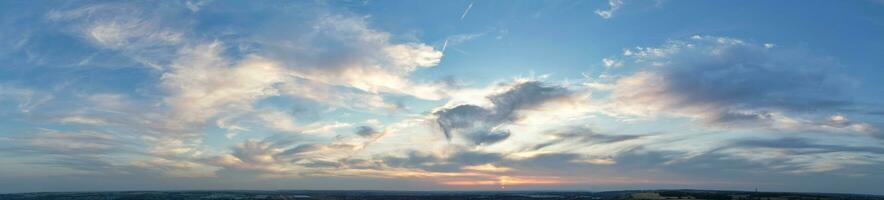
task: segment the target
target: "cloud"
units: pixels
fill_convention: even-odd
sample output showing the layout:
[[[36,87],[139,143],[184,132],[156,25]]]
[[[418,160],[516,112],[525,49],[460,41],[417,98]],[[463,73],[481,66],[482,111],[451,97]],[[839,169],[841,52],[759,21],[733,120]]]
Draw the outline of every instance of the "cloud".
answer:
[[[323,122],[317,122],[305,125],[302,132],[303,133],[313,134],[318,133],[329,133],[339,129],[351,127],[353,126],[353,124],[335,121],[327,123]]]
[[[55,23],[63,23],[62,27],[66,27],[71,31],[99,47],[119,51],[133,60],[146,66],[159,69],[168,64],[169,59],[173,58],[175,49],[186,42],[187,37],[181,29],[187,24],[172,20],[179,13],[160,10],[159,6],[133,3],[106,3],[102,4],[89,4],[76,8],[64,10],[52,10],[45,15],[48,20]]]
[[[312,20],[313,26],[300,37],[292,38],[286,35],[256,33],[254,42],[266,47],[264,52],[272,59],[282,62],[296,77],[318,83],[334,86],[342,86],[373,94],[382,93],[402,94],[424,99],[437,100],[445,96],[442,85],[413,82],[406,78],[410,73],[420,68],[432,67],[439,63],[443,53],[426,44],[414,42],[396,43],[391,42],[391,34],[370,28],[366,17],[324,14]],[[295,34],[304,31],[300,29],[284,30],[276,30]]]
[[[602,61],[604,66],[607,68],[610,68],[622,66],[622,62],[612,59],[608,58],[604,58]]]
[[[292,97],[300,98],[338,108],[343,108],[353,110],[377,110],[386,111],[399,109],[398,106],[386,101],[382,95],[363,92],[345,87],[324,84],[320,81],[294,77],[290,77],[290,79],[283,84],[277,86],[282,95]]]
[[[764,140],[752,139],[740,140],[733,143],[732,146],[739,147],[773,148],[782,149],[794,150],[793,153],[803,154],[804,153],[816,153],[839,152],[857,152],[861,153],[884,154],[884,148],[874,147],[848,146],[821,144],[817,144],[807,139],[799,138],[780,138],[773,140]]]
[[[594,12],[601,17],[605,19],[609,19],[609,18],[613,17],[615,12],[620,9],[620,8],[623,4],[623,0],[609,0],[608,4],[609,8],[606,10],[595,10]]]
[[[236,157],[240,160],[247,163],[252,163],[265,164],[274,162],[273,156],[278,150],[271,148],[271,144],[266,142],[262,142],[251,140],[247,140],[247,141],[234,148],[232,155]]]
[[[444,53],[446,49],[450,46],[454,47],[454,46],[476,39],[485,35],[487,33],[475,33],[471,34],[459,34],[446,37],[446,38],[444,42],[440,51]]]
[[[202,8],[203,7],[212,2],[210,1],[212,0],[197,0],[193,1],[189,0],[185,2],[185,6],[190,10],[193,12],[197,12],[201,10]]]
[[[557,86],[546,86],[539,82],[532,81],[513,84],[507,91],[487,96],[487,99],[491,104],[488,108],[469,104],[458,105],[450,108],[445,108],[439,109],[433,112],[436,118],[435,121],[449,140],[456,134],[463,134],[467,140],[476,145],[485,144],[493,144],[501,141],[509,137],[511,133],[501,126],[517,121],[519,117],[518,111],[534,109],[548,102],[566,99],[570,97],[572,93],[565,88]]]
[[[303,127],[295,123],[295,117],[290,114],[290,113],[272,110],[268,110],[260,113],[255,117],[259,118],[265,125],[263,126],[271,128],[277,131],[285,132],[290,133],[299,133],[303,131]]]
[[[41,26],[3,43],[14,48],[0,50],[4,57],[20,57],[6,52],[29,52],[60,37],[59,50],[88,52],[71,60],[41,61],[41,52],[19,56],[40,65],[76,66],[69,70],[27,69],[50,74],[21,84],[0,83],[0,103],[16,112],[0,113],[7,118],[0,141],[1,152],[10,157],[1,172],[31,168],[30,173],[54,172],[53,178],[72,180],[140,182],[147,178],[162,183],[180,180],[194,181],[194,188],[205,182],[229,184],[234,187],[300,180],[313,187],[312,178],[366,181],[416,179],[445,187],[508,184],[584,188],[588,185],[626,185],[705,186],[706,180],[732,183],[785,182],[811,173],[816,177],[858,177],[878,181],[883,151],[864,136],[883,137],[872,110],[850,98],[855,81],[839,73],[840,65],[831,59],[779,44],[755,43],[733,38],[701,36],[669,41],[660,46],[629,48],[621,55],[604,58],[605,72],[629,72],[625,74],[606,74],[579,87],[566,80],[560,82],[521,78],[477,88],[459,83],[422,79],[423,71],[439,64],[446,48],[481,37],[484,33],[448,36],[440,50],[411,37],[381,30],[372,25],[373,18],[319,5],[281,6],[277,3],[236,5],[192,1],[169,3],[109,3],[51,6],[39,13]],[[610,1],[610,8],[596,13],[610,19],[624,2]],[[66,79],[85,71],[92,87]],[[681,117],[700,123],[701,127],[683,127]],[[680,120],[641,121],[659,116],[675,117]],[[32,82],[50,79],[63,79],[59,85]],[[20,131],[36,127],[50,127],[55,130]],[[100,78],[108,74],[119,76],[109,81]],[[98,69],[113,65],[127,69]],[[32,180],[27,178],[2,178],[6,180]],[[218,22],[208,17],[225,16]]]
[[[0,136],[0,142],[4,142],[0,148],[5,156],[21,158],[19,163],[35,169],[49,169],[53,171],[41,171],[40,174],[55,175],[61,174],[66,175],[75,174],[98,175],[124,174],[133,172],[132,163],[118,160],[116,156],[123,156],[133,159],[145,158],[147,153],[142,150],[145,144],[139,142],[130,136],[106,132],[88,131],[63,131],[46,129],[25,135],[6,138]]]
[[[432,154],[423,153],[416,151],[408,151],[404,157],[398,156],[389,156],[382,158],[383,162],[386,166],[397,168],[408,168],[419,169],[431,172],[455,172],[467,167],[472,166],[483,165],[496,162],[502,160],[503,156],[499,154],[468,151],[457,151],[446,156],[440,156]]]
[[[103,125],[108,123],[108,122],[101,118],[90,117],[86,116],[72,115],[73,116],[69,116],[63,117],[59,119],[58,120],[63,123],[83,124],[90,125]]]
[[[598,133],[587,127],[567,127],[563,128],[559,128],[551,130],[546,133],[548,135],[554,136],[552,140],[538,144],[532,147],[531,150],[537,150],[549,147],[555,145],[565,144],[569,146],[580,146],[585,147],[594,144],[606,144],[627,141],[638,139],[644,137],[640,135],[615,135]]]
[[[50,94],[26,88],[5,84],[0,84],[0,101],[10,100],[18,103],[17,107],[19,111],[23,113],[27,113],[31,111],[41,105],[53,99],[55,97],[51,94]]]
[[[170,67],[174,70],[162,75],[163,86],[173,94],[163,100],[172,107],[173,114],[176,118],[185,122],[200,122],[217,114],[219,109],[247,109],[255,100],[278,95],[279,91],[272,86],[276,84],[283,82],[285,71],[275,63],[258,57],[251,57],[238,63],[232,64],[227,60],[219,55],[223,50],[221,44],[216,42],[183,49],[180,53],[178,60]]]
[[[473,6],[473,2],[471,2],[464,11],[461,17],[460,16],[460,20],[463,20],[467,15]]]
[[[267,35],[262,32],[243,33],[245,39],[227,43],[216,40],[212,42],[203,40],[194,35],[184,34],[188,31],[179,20],[170,20],[171,16],[190,16],[183,10],[141,10],[130,4],[94,4],[68,10],[55,10],[46,16],[52,21],[69,23],[76,33],[102,47],[121,51],[142,63],[161,71],[161,86],[171,94],[163,100],[171,109],[168,113],[181,123],[173,126],[197,126],[222,111],[237,113],[248,112],[253,102],[269,97],[283,95],[301,97],[334,106],[356,105],[355,110],[364,107],[394,109],[398,107],[385,102],[379,92],[412,95],[420,98],[437,99],[444,95],[440,85],[413,83],[406,76],[418,68],[436,66],[442,54],[429,46],[418,42],[394,43],[390,41],[391,34],[370,28],[365,17],[326,13],[313,17],[298,16],[294,22],[311,26],[307,34],[299,34],[299,30],[280,28]],[[256,45],[257,50],[244,52],[241,57],[230,57],[230,46]],[[229,14],[251,18],[251,12],[242,11]],[[288,32],[284,38],[275,35],[280,32]],[[278,44],[295,44],[296,47]],[[328,49],[318,52],[311,49]],[[289,35],[301,35],[294,38]]]
[[[209,159],[208,163],[217,166],[222,167],[228,170],[239,171],[253,171],[261,173],[274,173],[278,174],[289,173],[292,169],[287,160],[277,156],[286,150],[278,144],[274,144],[272,140],[267,139],[263,140],[253,140],[249,139],[233,147],[231,153],[218,156]]]
[[[853,145],[825,144],[803,138],[787,137],[772,139],[740,139],[704,155],[711,157],[715,156],[731,160],[742,160],[755,166],[743,169],[737,168],[732,169],[750,172],[746,169],[756,168],[756,171],[766,171],[771,173],[786,174],[830,173],[839,174],[864,173],[861,166],[870,166],[881,165],[884,160],[875,158],[884,153],[884,149],[878,148],[873,146]],[[701,162],[696,158],[689,158],[684,164],[693,164]]]
[[[144,81],[122,93],[78,94],[72,104],[82,108],[61,111],[50,121],[64,125],[104,125],[83,127],[124,134],[132,140],[147,144],[136,148],[147,157],[139,163],[148,166],[161,166],[165,169],[180,170],[175,163],[205,163],[199,160],[218,154],[202,142],[202,135],[211,133],[211,124],[225,130],[230,138],[239,132],[265,130],[250,124],[273,130],[298,134],[330,133],[353,125],[340,122],[312,122],[298,118],[300,113],[265,112],[276,109],[278,105],[256,105],[275,97],[284,97],[288,100],[315,103],[328,110],[342,108],[360,112],[390,112],[403,107],[386,101],[387,96],[407,96],[429,100],[438,100],[447,96],[444,83],[412,81],[410,75],[417,70],[432,67],[440,62],[443,53],[417,40],[400,40],[396,35],[372,28],[369,17],[342,12],[317,4],[304,5],[309,14],[271,9],[275,4],[249,5],[273,10],[256,12],[249,9],[235,10],[224,15],[249,20],[250,28],[231,22],[218,29],[214,24],[203,24],[204,18],[194,12],[213,12],[204,9],[205,2],[151,4],[129,3],[94,3],[51,8],[43,17],[48,25],[39,31],[77,39],[70,43],[92,53],[95,59],[103,59],[105,53],[134,61],[116,66],[142,66]],[[284,147],[264,146],[258,141],[243,144],[231,155],[217,157],[217,163],[269,171],[281,170],[280,165],[261,169],[247,163],[257,163],[257,155],[276,154],[285,151]],[[28,112],[51,99],[52,95],[2,84],[0,88],[0,101],[13,100],[22,112]],[[384,129],[378,129],[371,137],[347,138],[324,145],[326,149],[352,149],[331,156],[315,155],[310,159],[327,159],[350,156],[342,154],[358,152],[384,135]],[[78,68],[96,67],[96,62],[79,60]],[[315,136],[320,140],[329,140],[328,136]],[[195,35],[194,27],[205,28]]]
[[[830,59],[810,55],[803,51],[780,48],[774,49],[732,38],[705,36],[695,36],[686,41],[671,41],[659,48],[649,47],[626,50],[624,54],[632,66],[641,66],[636,73],[618,78],[612,83],[598,89],[610,89],[611,109],[624,113],[641,116],[653,116],[664,113],[690,117],[711,125],[729,127],[767,127],[777,129],[795,130],[815,126],[816,122],[796,117],[814,113],[837,112],[856,105],[850,99],[847,92],[854,83],[847,77],[838,73],[839,65]]]
[[[367,126],[361,126],[357,127],[355,134],[364,137],[371,137],[381,133],[380,132],[371,127]]]
[[[20,152],[74,156],[77,155],[104,155],[108,152],[119,153],[128,153],[135,152],[138,145],[119,136],[106,133],[88,131],[76,132],[64,132],[53,130],[44,130],[42,131],[25,137],[13,138],[13,140],[18,142],[15,149]]]
[[[241,143],[231,148],[231,152],[204,158],[206,164],[219,167],[223,169],[217,172],[219,176],[244,173],[251,177],[267,174],[289,176],[299,176],[305,173],[324,173],[328,170],[334,170],[347,169],[351,167],[360,168],[375,168],[379,165],[370,160],[366,160],[353,157],[386,133],[382,131],[373,129],[369,130],[356,128],[358,130],[374,132],[369,135],[356,135],[352,137],[337,136],[333,141],[323,142],[309,142],[303,141],[303,137],[296,136],[278,135],[265,138],[261,140],[248,139]]]
[[[666,174],[673,174],[677,177],[688,178],[712,178],[739,182],[744,179],[757,181],[761,173],[765,176],[801,176],[802,174],[815,173],[819,176],[823,173],[840,174],[865,173],[861,166],[872,166],[881,165],[884,160],[875,158],[882,153],[882,149],[872,146],[856,145],[825,144],[810,139],[791,137],[773,138],[738,138],[713,147],[697,151],[667,150],[646,146],[629,149],[612,156],[614,163],[611,167],[623,170],[627,173],[635,175],[639,172],[655,171]]]

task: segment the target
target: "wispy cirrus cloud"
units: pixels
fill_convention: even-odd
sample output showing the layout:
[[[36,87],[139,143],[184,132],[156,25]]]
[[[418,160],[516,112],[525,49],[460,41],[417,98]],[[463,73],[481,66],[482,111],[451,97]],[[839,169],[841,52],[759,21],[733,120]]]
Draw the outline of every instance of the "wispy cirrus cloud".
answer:
[[[474,2],[470,2],[470,3],[466,8],[460,18],[460,20],[462,20],[468,15],[470,10],[472,9]]]
[[[623,0],[609,0],[608,3],[609,8],[605,10],[601,10],[601,9],[593,11],[595,12],[595,13],[604,19],[609,19],[613,17],[616,11],[620,9],[620,7],[624,4]]]
[[[0,101],[8,101],[13,102],[17,104],[17,108],[20,112],[27,113],[36,108],[42,104],[53,99],[54,97],[53,95],[39,91],[19,86],[4,84],[0,84]]]

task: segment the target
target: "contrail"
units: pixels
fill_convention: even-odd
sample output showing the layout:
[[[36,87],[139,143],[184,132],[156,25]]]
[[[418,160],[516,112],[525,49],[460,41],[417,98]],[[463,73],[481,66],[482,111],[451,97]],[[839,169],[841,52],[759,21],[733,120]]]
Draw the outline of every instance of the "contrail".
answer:
[[[460,19],[463,20],[467,15],[472,7],[473,6],[473,2],[471,2],[465,10]]]
[[[444,52],[447,47],[448,43],[448,39],[446,39],[444,43],[442,48],[441,49],[442,52]]]

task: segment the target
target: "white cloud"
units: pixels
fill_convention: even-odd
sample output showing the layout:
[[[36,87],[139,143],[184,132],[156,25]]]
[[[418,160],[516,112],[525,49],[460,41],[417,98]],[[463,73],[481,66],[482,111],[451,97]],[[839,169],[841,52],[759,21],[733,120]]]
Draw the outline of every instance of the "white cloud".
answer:
[[[288,113],[277,111],[266,111],[258,114],[258,118],[260,118],[266,126],[278,131],[290,133],[300,133],[303,128],[295,123],[296,118]]]
[[[419,68],[432,67],[439,63],[443,53],[423,43],[392,43],[390,40],[391,34],[371,29],[368,25],[365,17],[349,17],[332,15],[323,17],[314,27],[314,33],[324,35],[313,35],[304,39],[326,41],[332,44],[313,44],[309,43],[304,45],[332,45],[339,43],[347,47],[319,57],[307,56],[291,62],[286,62],[292,54],[316,54],[309,52],[303,52],[299,49],[284,47],[277,53],[290,53],[274,56],[287,63],[307,62],[308,66],[294,65],[287,65],[298,77],[320,83],[332,85],[350,87],[371,93],[387,93],[411,95],[418,98],[435,100],[445,97],[444,85],[435,84],[417,83],[408,79],[408,75]],[[322,56],[336,57],[342,62],[326,62]],[[314,63],[309,60],[320,60]]]
[[[74,27],[75,31],[80,31],[84,37],[104,47],[121,49],[126,48],[132,49],[145,48],[152,46],[177,44],[183,42],[183,34],[160,26],[161,22],[156,19],[144,16],[144,10],[136,8],[132,6],[123,4],[97,4],[83,7],[71,10],[61,11],[55,10],[46,15],[49,20],[65,22],[73,21],[81,23],[79,26]]]
[[[88,5],[69,10],[52,10],[45,17],[51,21],[62,24],[76,34],[99,47],[117,50],[124,54],[134,61],[151,68],[159,69],[168,64],[167,62],[174,57],[176,48],[188,42],[184,32],[180,28],[185,21],[168,21],[168,16],[161,16],[153,14],[155,7],[143,5],[107,3]],[[93,58],[88,58],[80,63],[86,63]]]
[[[173,44],[181,42],[182,38],[181,34],[168,31],[163,31],[151,32],[154,28],[149,26],[146,22],[138,21],[132,21],[125,20],[121,21],[98,22],[86,32],[96,42],[104,46],[111,48],[120,48],[141,45],[164,44]]]
[[[238,110],[249,110],[252,102],[256,100],[280,94],[273,84],[284,82],[286,71],[280,68],[277,64],[257,56],[251,56],[237,63],[232,63],[219,55],[224,47],[218,42],[182,49],[180,56],[171,66],[172,71],[162,74],[163,86],[173,94],[163,100],[172,107],[172,111],[175,118],[184,122],[201,122],[217,114],[221,109]]]
[[[305,133],[312,134],[316,134],[329,133],[336,130],[346,128],[353,127],[353,124],[335,121],[333,122],[328,123],[318,122],[309,124],[305,126],[304,127],[302,132]]]
[[[607,68],[612,68],[622,66],[622,62],[620,61],[615,60],[610,58],[603,58],[602,63],[603,61],[603,65]]]
[[[73,116],[68,116],[60,118],[59,121],[63,123],[83,124],[90,125],[101,125],[109,123],[102,118],[98,118],[86,116],[76,115],[71,115]]]
[[[275,155],[285,150],[274,146],[270,143],[264,141],[248,140],[234,147],[232,153],[219,156],[212,159],[211,164],[218,166],[244,170],[257,170],[265,172],[280,173],[284,173],[291,170],[284,162],[276,159]]]
[[[616,11],[620,9],[620,8],[623,4],[623,0],[609,0],[608,4],[609,6],[610,7],[606,10],[595,10],[595,13],[601,17],[605,19],[608,19],[612,17]]]
[[[407,70],[405,71],[412,71],[419,67],[431,67],[437,65],[442,57],[442,53],[425,44],[418,44],[412,43],[410,44],[398,44],[386,47],[384,49],[392,61],[394,66],[401,66]]]
[[[338,88],[341,86],[330,85],[312,80],[295,77],[291,77],[288,81],[278,86],[279,91],[283,95],[303,98],[327,105],[337,108],[344,108],[354,110],[393,110],[397,109],[397,105],[386,102],[380,94],[374,94],[361,91],[355,91]]]
[[[201,10],[202,8],[203,7],[208,4],[211,3],[211,0],[189,0],[185,2],[185,6],[188,7],[186,8],[193,12],[197,12]]]

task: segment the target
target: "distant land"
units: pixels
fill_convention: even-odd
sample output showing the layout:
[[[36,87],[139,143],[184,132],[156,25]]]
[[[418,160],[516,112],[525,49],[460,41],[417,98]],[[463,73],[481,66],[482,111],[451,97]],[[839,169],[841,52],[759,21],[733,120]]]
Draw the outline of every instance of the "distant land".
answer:
[[[641,199],[654,200],[674,199],[713,200],[884,200],[884,196],[878,195],[821,193],[760,192],[744,191],[686,190],[638,190],[593,192],[537,191],[391,191],[329,190],[289,190],[267,191],[245,190],[221,190],[217,191],[130,191],[108,192],[49,192],[0,194],[0,200],[108,200],[139,199],[152,200],[217,199],[222,200],[226,199],[249,200],[253,199],[280,200],[305,200],[312,199],[351,200],[359,199],[370,200],[397,200],[420,199],[436,200],[451,199],[499,199],[503,200],[514,199],[520,200],[533,199],[554,199],[637,200]]]

